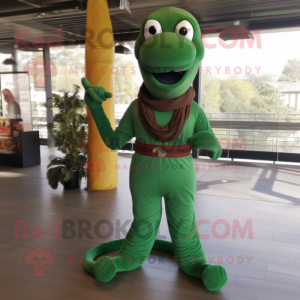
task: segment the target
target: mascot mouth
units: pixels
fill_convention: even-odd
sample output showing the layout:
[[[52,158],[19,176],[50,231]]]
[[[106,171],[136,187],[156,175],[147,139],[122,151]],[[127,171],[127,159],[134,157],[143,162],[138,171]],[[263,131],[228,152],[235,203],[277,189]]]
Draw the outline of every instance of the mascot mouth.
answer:
[[[175,84],[180,81],[183,77],[186,71],[182,71],[178,72],[170,71],[171,72],[157,73],[151,73],[157,82],[158,82],[165,85],[171,85]]]

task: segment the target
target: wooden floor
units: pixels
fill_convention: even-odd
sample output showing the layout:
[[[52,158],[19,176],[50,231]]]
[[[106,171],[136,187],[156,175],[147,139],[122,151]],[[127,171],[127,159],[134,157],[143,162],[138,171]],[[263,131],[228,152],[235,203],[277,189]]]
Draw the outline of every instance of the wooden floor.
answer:
[[[219,292],[209,292],[203,288],[201,280],[187,276],[179,270],[171,255],[157,251],[153,251],[146,262],[139,269],[129,272],[120,273],[109,283],[100,283],[82,269],[81,260],[88,249],[102,242],[124,237],[123,233],[116,230],[118,221],[121,225],[132,220],[131,201],[128,180],[130,159],[127,155],[119,154],[120,171],[118,189],[97,192],[84,190],[85,182],[83,181],[81,190],[65,191],[60,186],[56,191],[49,188],[45,175],[49,157],[55,153],[42,146],[42,165],[23,169],[18,169],[0,166],[0,299],[39,299],[71,300],[84,299],[216,299],[244,300],[249,299],[300,300],[300,171],[297,167],[247,164],[245,169],[222,169],[198,170],[195,203],[196,220],[208,220],[209,224],[199,225],[199,233],[210,236],[202,241],[207,259],[214,264],[221,264],[226,268],[228,275],[228,284]],[[50,250],[56,264],[46,267],[44,277],[34,277],[34,266],[26,259],[27,251],[41,247]],[[212,226],[222,219],[229,223],[230,234],[224,239],[213,237]],[[49,239],[43,233],[41,239],[32,238],[35,231],[54,227],[56,218],[60,228],[59,239]],[[236,239],[232,238],[234,224],[239,224],[242,228],[252,221],[253,239],[248,231],[243,239],[238,232]],[[90,237],[78,238],[78,220],[85,220],[91,224]],[[68,239],[63,237],[62,225],[74,223],[75,237]],[[115,231],[105,237],[109,229],[103,224],[98,231],[94,231],[94,224],[103,219],[110,221]],[[28,225],[26,238],[16,236],[15,225],[16,221]],[[165,217],[164,216],[158,234],[170,240]],[[218,225],[215,232],[220,235],[225,233],[224,225]],[[229,162],[218,161],[218,164],[228,166]],[[204,160],[195,160],[196,163],[210,163]]]

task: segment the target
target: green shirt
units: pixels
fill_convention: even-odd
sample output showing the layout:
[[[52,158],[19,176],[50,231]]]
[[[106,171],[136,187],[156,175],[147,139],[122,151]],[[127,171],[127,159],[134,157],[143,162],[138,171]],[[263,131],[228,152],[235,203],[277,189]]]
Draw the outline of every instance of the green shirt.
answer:
[[[103,110],[102,106],[96,109],[92,109],[91,111],[94,118],[100,134],[103,140],[108,145],[110,149],[119,149],[135,136],[138,141],[143,143],[161,145],[182,145],[186,144],[188,138],[192,137],[195,133],[206,131],[210,132],[214,135],[206,115],[202,109],[197,103],[193,101],[189,117],[184,126],[181,133],[175,140],[168,142],[159,142],[150,136],[141,123],[138,112],[138,99],[136,99],[129,106],[115,131],[111,128],[110,123]],[[159,125],[164,126],[169,123],[173,115],[173,111],[169,112],[161,112],[155,111],[156,118]],[[215,152],[208,152],[209,157],[216,160],[221,154],[222,150],[220,146]]]

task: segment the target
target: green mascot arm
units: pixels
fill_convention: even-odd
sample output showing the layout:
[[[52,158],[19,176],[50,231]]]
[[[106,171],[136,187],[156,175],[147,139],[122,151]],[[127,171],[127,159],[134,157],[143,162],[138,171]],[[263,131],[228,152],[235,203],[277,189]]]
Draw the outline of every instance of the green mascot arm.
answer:
[[[125,113],[118,126],[116,130],[112,129],[110,122],[105,113],[102,106],[103,101],[106,101],[107,98],[111,98],[113,94],[106,92],[104,88],[99,86],[91,86],[86,78],[82,78],[82,84],[86,92],[84,98],[86,104],[89,108],[99,132],[102,139],[109,149],[115,150],[120,148],[130,140],[134,137],[133,128],[132,108],[130,105]]]
[[[215,160],[219,158],[222,153],[222,149],[217,139],[212,130],[206,115],[200,106],[193,104],[198,106],[196,118],[196,121],[194,135],[187,140],[187,144],[191,146],[192,148],[197,149],[204,149],[208,150],[208,155],[211,159]]]

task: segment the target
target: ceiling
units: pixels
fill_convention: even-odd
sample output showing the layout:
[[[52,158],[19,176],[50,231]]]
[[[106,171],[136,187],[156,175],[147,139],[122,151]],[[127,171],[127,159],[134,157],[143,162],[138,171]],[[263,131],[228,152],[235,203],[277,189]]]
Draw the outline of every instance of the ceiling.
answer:
[[[292,27],[300,26],[300,0],[226,0],[186,0],[182,1],[174,0],[154,0],[150,1],[140,0],[129,0],[130,4],[131,16],[126,10],[122,10],[117,7],[112,7],[114,0],[108,0],[110,5],[110,13],[116,42],[135,40],[138,34],[139,28],[145,17],[155,10],[164,7],[172,6],[184,9],[192,13],[198,21],[202,30],[209,28],[215,28],[218,32],[225,28],[229,27],[237,20],[242,20],[248,23],[248,29],[252,30],[257,28],[264,29],[268,29]],[[31,41],[33,37],[38,36],[49,37],[57,34],[57,28],[61,28],[62,32],[62,40],[64,44],[75,44],[84,43],[86,16],[86,10],[87,0],[0,0],[0,53],[2,43],[14,43],[15,30],[20,28],[25,29],[29,34],[27,40]]]

